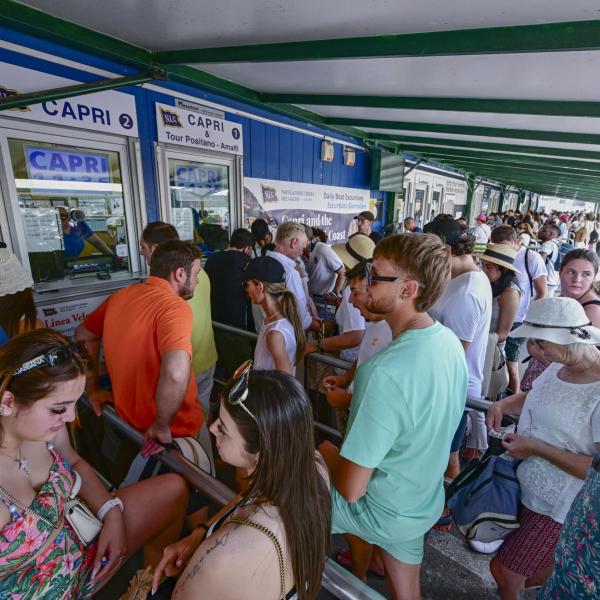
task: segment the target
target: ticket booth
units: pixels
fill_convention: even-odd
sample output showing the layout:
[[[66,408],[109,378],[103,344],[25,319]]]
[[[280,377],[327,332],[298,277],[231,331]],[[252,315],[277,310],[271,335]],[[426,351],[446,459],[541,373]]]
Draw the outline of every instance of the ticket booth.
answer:
[[[196,242],[206,254],[225,249],[232,230],[242,226],[243,215],[242,174],[243,133],[241,124],[225,120],[224,114],[201,107],[193,110],[156,102],[157,138],[156,151],[160,193],[162,218],[175,226],[181,239]]]
[[[39,318],[48,325],[70,335],[80,320],[114,290],[140,279],[143,269],[138,242],[145,211],[139,200],[143,195],[140,190],[136,111],[134,97],[126,93],[106,91],[68,99],[50,101],[17,110],[0,112],[0,193],[3,201],[0,210],[0,231],[2,239],[32,273]],[[74,81],[3,63],[3,76],[15,91],[32,82],[38,87],[51,89]]]

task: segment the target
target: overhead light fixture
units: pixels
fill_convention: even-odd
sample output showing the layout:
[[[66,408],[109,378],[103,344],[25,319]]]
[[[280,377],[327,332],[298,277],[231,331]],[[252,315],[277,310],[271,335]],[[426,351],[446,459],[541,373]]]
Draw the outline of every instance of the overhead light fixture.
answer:
[[[345,145],[343,153],[344,161],[344,165],[352,167],[355,165],[356,159],[356,154],[355,149]]]
[[[332,162],[334,157],[334,145],[332,141],[326,139],[322,141],[321,150],[321,160],[327,162]]]

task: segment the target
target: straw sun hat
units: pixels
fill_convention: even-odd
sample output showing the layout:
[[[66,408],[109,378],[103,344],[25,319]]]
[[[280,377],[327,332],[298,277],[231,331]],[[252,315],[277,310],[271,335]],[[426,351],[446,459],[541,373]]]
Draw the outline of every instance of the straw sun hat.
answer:
[[[15,255],[7,249],[0,249],[0,296],[14,294],[28,288],[33,288],[33,281],[31,276],[23,267]]]
[[[478,255],[479,259],[507,268],[519,274],[519,270],[515,268],[514,263],[517,253],[512,247],[505,244],[489,244],[482,253]]]
[[[562,297],[540,299],[532,302],[522,325],[510,333],[510,337],[541,339],[561,345],[567,345],[573,343],[581,343],[591,345],[600,345],[600,330],[592,325],[581,304],[572,298]]]
[[[350,270],[359,263],[372,258],[375,244],[369,237],[363,234],[355,234],[344,244],[336,244],[332,246],[332,250],[336,253],[346,267]]]

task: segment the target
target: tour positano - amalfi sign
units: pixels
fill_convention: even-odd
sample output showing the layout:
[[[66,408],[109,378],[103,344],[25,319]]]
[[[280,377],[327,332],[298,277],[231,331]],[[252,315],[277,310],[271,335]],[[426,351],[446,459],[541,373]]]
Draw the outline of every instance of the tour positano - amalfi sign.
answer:
[[[224,120],[215,116],[187,110],[179,107],[156,103],[156,113],[158,136],[159,141],[198,149],[239,155],[243,154],[243,141],[241,124]]]

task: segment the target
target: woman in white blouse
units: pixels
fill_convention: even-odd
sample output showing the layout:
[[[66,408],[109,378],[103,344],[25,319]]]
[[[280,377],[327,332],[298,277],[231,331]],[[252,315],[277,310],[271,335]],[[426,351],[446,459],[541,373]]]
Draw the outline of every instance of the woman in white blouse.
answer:
[[[499,432],[503,415],[520,415],[518,434],[506,434],[502,444],[512,457],[521,460],[517,473],[521,488],[520,528],[509,535],[490,564],[491,571],[498,585],[502,600],[516,599],[520,590],[526,586],[542,584],[551,573],[554,550],[570,505],[581,488],[593,456],[600,448],[600,352],[596,347],[600,342],[600,329],[592,326],[581,304],[571,298],[560,297],[539,299],[531,304],[522,326],[512,332],[513,337],[529,337],[552,363],[535,381],[530,392],[521,392],[493,404],[487,414],[488,427]]]

